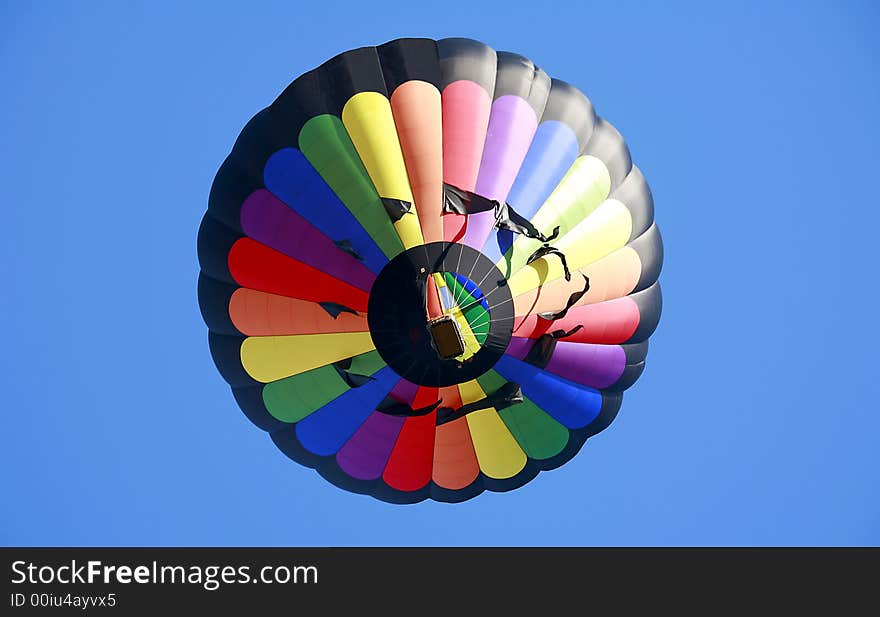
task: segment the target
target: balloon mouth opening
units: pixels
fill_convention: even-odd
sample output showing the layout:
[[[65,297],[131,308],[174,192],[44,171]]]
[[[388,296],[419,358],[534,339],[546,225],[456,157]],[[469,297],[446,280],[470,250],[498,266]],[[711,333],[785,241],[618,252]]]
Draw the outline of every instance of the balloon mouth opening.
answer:
[[[465,350],[464,340],[459,326],[455,319],[449,315],[445,315],[428,321],[428,325],[431,336],[432,345],[438,356],[442,359],[453,359],[464,354]]]
[[[430,387],[445,387],[475,379],[493,367],[505,351],[512,336],[514,317],[510,292],[506,285],[488,285],[489,289],[482,292],[480,282],[502,280],[503,276],[489,259],[471,247],[457,243],[435,242],[412,248],[396,256],[385,265],[371,286],[367,314],[370,334],[375,348],[385,363],[400,376],[414,384]]]

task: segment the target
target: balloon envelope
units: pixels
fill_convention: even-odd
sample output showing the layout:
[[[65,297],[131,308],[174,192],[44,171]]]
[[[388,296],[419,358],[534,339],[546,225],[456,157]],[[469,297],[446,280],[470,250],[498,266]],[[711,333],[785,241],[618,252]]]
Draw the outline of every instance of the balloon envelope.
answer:
[[[550,76],[526,58],[467,39],[402,39],[345,52],[295,79],[271,105],[251,118],[217,173],[199,233],[199,299],[215,363],[245,414],[285,453],[342,488],[399,504],[422,500],[463,501],[485,490],[508,491],[571,459],[589,437],[606,428],[617,414],[623,395],[644,370],[648,340],[660,319],[662,246],[649,189],[619,133],[595,111],[582,91]]]

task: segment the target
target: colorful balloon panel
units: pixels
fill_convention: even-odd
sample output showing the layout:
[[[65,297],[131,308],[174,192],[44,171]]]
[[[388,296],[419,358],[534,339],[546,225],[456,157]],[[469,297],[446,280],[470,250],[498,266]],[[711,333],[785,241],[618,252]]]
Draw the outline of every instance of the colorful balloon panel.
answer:
[[[381,219],[372,235],[361,222],[329,186],[300,150],[292,148],[285,148],[275,152],[266,163],[264,171],[264,180],[266,188],[270,193],[310,223],[325,236],[335,242],[344,239],[349,241],[352,249],[364,266],[374,273],[378,273],[387,261],[388,257],[396,255],[402,248],[393,236],[393,231],[389,229],[383,233],[385,221]]]
[[[297,78],[245,126],[215,178],[198,238],[200,309],[208,327],[211,356],[244,413],[286,454],[343,489],[395,503],[468,500],[484,491],[509,491],[570,460],[590,437],[607,428],[619,411],[623,393],[644,373],[649,338],[658,324],[663,303],[658,281],[664,253],[648,185],[621,136],[575,85],[553,78],[526,58],[468,39],[402,39],[345,52]]]

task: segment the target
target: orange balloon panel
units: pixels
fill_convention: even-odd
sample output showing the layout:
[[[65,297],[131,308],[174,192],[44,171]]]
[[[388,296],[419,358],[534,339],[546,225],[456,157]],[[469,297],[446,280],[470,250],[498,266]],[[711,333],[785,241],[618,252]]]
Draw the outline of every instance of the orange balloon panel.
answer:
[[[422,232],[425,243],[443,240],[443,227],[441,222],[442,202],[442,178],[443,174],[442,153],[441,104],[440,93],[434,85],[414,79],[398,87],[391,97],[391,107]]]
[[[437,485],[447,489],[454,490],[464,488],[473,482],[479,473],[479,464],[475,453],[466,418],[462,417],[436,427],[434,450],[432,479]]]
[[[519,295],[514,298],[515,310],[517,316],[556,311],[565,305],[571,295],[583,290],[584,285],[583,275],[589,279],[590,286],[586,294],[578,300],[575,306],[596,303],[615,298],[623,297],[632,292],[639,280],[642,266],[640,258],[634,250],[624,247],[586,267],[572,273],[571,280],[567,281],[563,278],[557,279]]]
[[[365,332],[369,330],[366,314],[341,312],[335,318],[318,303],[278,295],[247,288],[238,288],[230,298],[229,315],[236,328],[245,335],[254,336],[306,334],[355,332]]]

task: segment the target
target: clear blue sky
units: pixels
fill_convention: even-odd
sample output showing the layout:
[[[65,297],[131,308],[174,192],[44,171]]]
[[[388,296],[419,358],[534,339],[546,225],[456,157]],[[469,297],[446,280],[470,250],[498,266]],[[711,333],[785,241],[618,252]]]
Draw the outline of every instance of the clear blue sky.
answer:
[[[877,368],[877,260],[880,79],[880,9],[872,2],[694,4],[575,2],[559,13],[509,2],[299,3],[95,3],[35,4],[19,1],[0,7],[2,244],[4,349],[0,461],[0,543],[18,545],[329,545],[880,544],[880,372]],[[667,253],[662,282],[666,307],[644,373],[612,427],[589,442],[573,461],[512,493],[483,495],[462,505],[393,506],[342,491],[284,457],[240,412],[211,360],[196,297],[196,233],[214,174],[244,123],[298,75],[343,50],[402,36],[465,36],[529,56],[552,74],[578,85],[625,137],[652,187]]]

